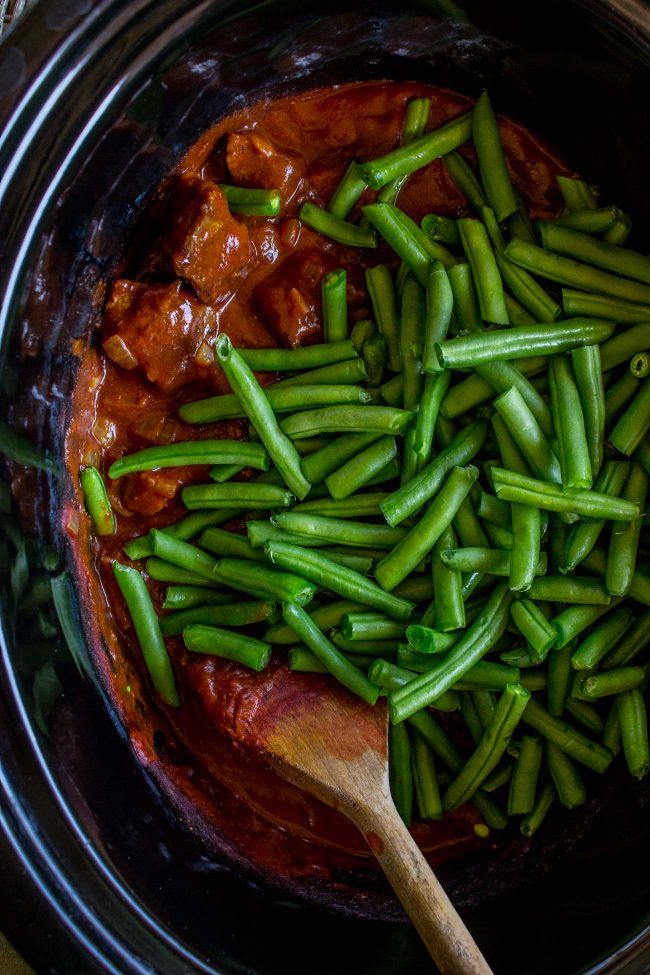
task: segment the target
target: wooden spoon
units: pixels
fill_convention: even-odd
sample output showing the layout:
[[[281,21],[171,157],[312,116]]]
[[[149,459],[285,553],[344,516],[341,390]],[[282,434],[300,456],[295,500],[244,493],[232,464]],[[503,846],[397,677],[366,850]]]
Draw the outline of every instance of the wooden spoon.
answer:
[[[320,685],[305,694],[296,694],[277,702],[278,707],[261,707],[254,716],[257,744],[282,776],[343,813],[360,829],[430,953],[443,975],[492,975],[491,969],[399,816],[390,795],[388,770],[387,713],[381,702],[373,708],[338,687]]]

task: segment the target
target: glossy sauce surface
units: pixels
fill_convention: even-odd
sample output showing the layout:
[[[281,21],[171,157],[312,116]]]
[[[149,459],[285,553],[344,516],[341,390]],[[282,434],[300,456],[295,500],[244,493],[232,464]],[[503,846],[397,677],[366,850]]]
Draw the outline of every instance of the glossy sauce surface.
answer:
[[[355,887],[354,871],[374,869],[366,842],[340,814],[283,781],[261,762],[255,746],[255,718],[269,703],[319,691],[327,678],[288,672],[282,647],[260,675],[223,660],[188,654],[179,638],[167,639],[183,701],[181,709],[166,709],[153,698],[126,610],[113,581],[112,561],[129,561],[121,550],[128,540],[182,517],[181,486],[207,480],[207,468],[177,468],[135,474],[110,483],[106,473],[113,460],[146,446],[196,438],[247,436],[246,424],[237,420],[193,428],[176,416],[179,404],[228,389],[225,379],[209,360],[217,333],[226,332],[236,346],[289,346],[321,340],[320,283],[324,272],[345,266],[351,323],[369,314],[363,279],[365,267],[382,261],[396,267],[395,256],[383,245],[375,251],[350,249],[316,234],[296,220],[298,206],[307,199],[326,206],[351,157],[371,159],[398,144],[407,99],[420,95],[431,96],[430,130],[470,105],[465,96],[415,83],[374,82],[318,91],[251,107],[217,124],[190,150],[137,227],[121,274],[109,286],[99,336],[83,344],[65,460],[74,484],[81,464],[95,463],[104,474],[117,516],[117,534],[101,540],[94,536],[78,495],[64,515],[99,666],[140,761],[148,766],[183,818],[194,828],[212,835],[242,862],[253,863],[276,878],[317,879],[338,888]],[[572,173],[551,150],[518,124],[501,119],[501,131],[513,179],[533,218],[555,215],[561,207],[554,175]],[[399,206],[419,222],[429,211],[453,217],[469,212],[440,159],[411,176],[399,197]],[[474,832],[475,812],[467,806],[440,823],[415,823],[413,833],[434,863],[478,851],[481,844]],[[282,213],[274,220],[231,216],[217,183],[279,189]],[[150,590],[159,609],[166,588],[149,580]],[[119,365],[101,350],[105,342],[112,355],[117,348]]]

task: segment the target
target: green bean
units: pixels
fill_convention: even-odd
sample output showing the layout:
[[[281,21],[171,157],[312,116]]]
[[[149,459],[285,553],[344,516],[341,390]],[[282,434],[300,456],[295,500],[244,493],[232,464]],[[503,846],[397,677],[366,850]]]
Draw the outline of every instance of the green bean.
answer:
[[[617,643],[630,627],[634,621],[635,617],[634,611],[626,606],[620,606],[615,609],[586,638],[571,658],[574,669],[588,671],[593,669],[599,662]]]
[[[412,818],[413,792],[413,774],[410,743],[407,728],[403,726],[389,726],[389,774],[391,795],[398,813],[406,826],[410,826]]]
[[[223,483],[232,479],[237,474],[246,469],[244,465],[237,464],[225,465],[218,464],[212,467],[209,472],[209,477],[214,481],[218,483]]]
[[[176,538],[161,530],[152,529],[150,533],[150,543],[154,555],[180,569],[191,573],[195,580],[199,577],[202,585],[206,582],[215,584],[221,582],[216,572],[218,562],[210,555],[195,546]],[[147,561],[147,572],[153,578],[158,578],[149,571],[151,559]],[[177,573],[173,579],[159,581],[174,581],[183,582]]]
[[[650,605],[650,576],[637,568],[634,573],[628,594],[633,599],[646,605]],[[594,549],[583,559],[583,565],[587,570],[603,576],[606,570],[606,563],[607,559],[606,554],[603,550],[598,549]]]
[[[385,155],[360,166],[360,174],[367,184],[374,189],[379,189],[392,180],[409,174],[457,148],[470,138],[472,123],[471,113],[465,113],[446,122],[435,130],[393,150]]]
[[[246,188],[225,184],[218,184],[227,201],[229,210],[233,213],[251,216],[263,216],[270,217],[277,216],[280,212],[281,202],[280,191],[273,189]]]
[[[483,790],[488,793],[493,793],[510,781],[513,769],[511,764],[504,760],[483,782]]]
[[[502,690],[509,684],[520,682],[520,667],[500,664],[492,661],[480,660],[467,671],[462,680],[456,681],[452,686],[453,691],[474,691],[478,689]],[[438,665],[439,661],[425,655],[420,659],[416,672],[423,673],[430,671]],[[412,670],[416,670],[414,665]]]
[[[474,373],[450,389],[441,406],[441,414],[449,420],[464,414],[478,405],[494,398],[494,392],[504,392],[512,386],[517,387],[547,436],[552,436],[552,422],[548,407],[531,383],[521,381],[527,376],[538,372],[546,366],[547,357],[536,357],[512,362],[493,362],[480,364]]]
[[[563,492],[562,487],[499,468],[493,468],[493,481],[496,495],[504,500],[526,504],[557,512],[570,512],[588,518],[603,518],[615,521],[632,521],[639,517],[640,511],[638,504],[594,491]]]
[[[181,704],[170,659],[165,646],[153,605],[143,578],[139,572],[118,562],[113,562],[113,570],[116,580],[129,611],[138,642],[142,651],[146,666],[155,689],[167,704],[176,708]]]
[[[191,651],[221,657],[243,665],[258,672],[264,670],[268,664],[271,656],[271,647],[260,640],[221,628],[196,623],[188,626],[183,630],[183,637],[186,648]]]
[[[421,226],[424,232],[428,234],[435,240],[440,241],[445,244],[455,246],[460,246],[460,239],[456,220],[443,216],[432,213],[424,216],[421,222]]]
[[[569,697],[566,703],[566,709],[569,714],[590,731],[595,734],[601,735],[604,727],[604,723],[595,707],[586,702],[573,697]]]
[[[393,436],[385,436],[353,457],[326,478],[326,484],[333,498],[340,500],[348,497],[362,487],[372,478],[383,470],[397,455],[397,446]]]
[[[379,586],[352,570],[337,565],[320,553],[284,543],[270,542],[264,548],[272,563],[296,570],[305,578],[342,596],[362,602],[370,608],[377,609],[398,620],[403,620],[409,617],[414,607],[412,602],[383,591]]]
[[[406,145],[424,134],[430,110],[430,98],[420,97],[411,99],[407,102],[401,144]],[[379,202],[394,203],[401,189],[408,179],[409,174],[405,174],[384,184],[378,194],[377,198]]]
[[[303,460],[303,471],[310,482],[314,485],[321,483],[325,480],[327,476],[337,470],[344,464],[378,439],[379,434],[353,433],[339,436],[322,447]]]
[[[528,594],[531,599],[563,603],[607,606],[611,601],[611,597],[602,583],[587,576],[578,576],[548,575],[534,580]]]
[[[243,441],[215,440],[202,440],[176,443],[146,448],[136,453],[125,456],[112,464],[108,472],[110,478],[116,479],[131,473],[169,467],[187,466],[197,464],[230,464],[239,463],[262,470],[268,470],[269,464],[268,454],[262,445]]]
[[[507,246],[503,256],[534,274],[562,284],[614,297],[622,298],[633,302],[650,303],[650,287],[627,278],[619,277],[589,265],[577,262],[567,257],[552,253],[534,245],[514,238]]]
[[[538,221],[543,247],[557,254],[564,255],[610,272],[650,285],[650,259],[644,255],[604,241],[574,229],[565,227],[556,222]]]
[[[564,311],[567,316],[587,316],[611,320],[623,325],[650,321],[650,304],[637,304],[620,299],[567,289],[562,289],[562,295]]]
[[[590,699],[598,699],[602,697],[621,694],[639,687],[644,682],[646,675],[643,667],[633,666],[614,669],[604,673],[590,675],[583,680],[581,687],[583,694]]]
[[[371,575],[374,565],[374,559],[367,553],[358,553],[342,548],[325,547],[321,549],[322,554],[337,564],[351,569],[363,575]]]
[[[342,385],[355,384],[367,378],[367,373],[363,359],[357,358],[344,360],[317,368],[312,368],[302,372],[295,372],[288,378],[284,379],[270,387],[265,388],[267,395],[274,389],[280,388],[284,389],[296,386],[329,385]],[[314,347],[304,347],[306,351]]]
[[[513,547],[514,539],[513,531],[491,523],[485,522],[485,533],[489,540],[489,544],[494,548],[504,550],[511,552]],[[533,565],[537,565],[536,561]]]
[[[263,548],[267,541],[272,540],[286,541],[299,546],[321,548],[330,544],[325,540],[279,529],[269,521],[248,521],[246,525],[248,538],[252,548],[256,550]]]
[[[573,758],[593,770],[602,774],[607,770],[612,758],[611,753],[601,745],[591,740],[559,718],[551,716],[538,702],[531,698],[526,707],[522,719],[548,741]]]
[[[376,248],[377,244],[376,236],[371,228],[352,224],[317,206],[310,202],[305,202],[300,207],[297,218],[312,229],[340,243],[351,247],[366,248]]]
[[[570,605],[559,613],[551,622],[558,631],[558,640],[556,644],[558,648],[564,647],[582,632],[608,612],[611,606],[603,605]]]
[[[540,792],[533,808],[531,812],[523,818],[520,824],[520,832],[527,838],[531,838],[537,831],[542,824],[555,799],[555,791],[552,783],[547,783]]]
[[[250,369],[256,372],[290,372],[308,370],[357,359],[357,353],[352,342],[347,340],[288,349],[276,348],[241,349],[233,350]],[[309,373],[309,383],[313,374]],[[240,390],[234,390],[238,396]]]
[[[431,454],[433,435],[440,407],[448,389],[451,376],[450,372],[445,372],[425,376],[423,392],[416,418],[413,436],[413,448],[417,456],[419,468],[426,464]]]
[[[390,590],[405,578],[431,549],[444,530],[449,526],[458,507],[478,477],[478,469],[472,466],[464,468],[456,467],[451,472],[445,484],[429,509],[413,528],[375,567],[375,577],[384,588]]]
[[[641,442],[650,429],[650,379],[646,379],[625,412],[617,422],[609,437],[611,444],[619,451],[629,456]]]
[[[636,619],[634,628],[625,633],[615,647],[609,650],[602,662],[602,669],[608,670],[629,664],[650,641],[650,609],[643,611]]]
[[[566,205],[570,211],[589,209],[596,209],[598,205],[597,197],[593,190],[587,183],[582,180],[558,175],[556,179]]]
[[[523,735],[519,752],[512,774],[508,798],[508,814],[525,816],[533,812],[537,790],[537,785],[543,754],[542,741],[536,736]]]
[[[494,716],[496,708],[496,698],[494,692],[485,688],[481,688],[470,692],[473,701],[483,730],[488,728]]]
[[[556,218],[554,222],[560,226],[566,227],[586,233],[599,234],[611,228],[617,220],[617,207],[607,207],[605,208],[589,208],[573,210]]]
[[[114,534],[116,529],[116,520],[108,497],[103,479],[96,467],[86,467],[80,471],[80,480],[86,506],[96,531],[98,535],[103,536]]]
[[[380,389],[381,397],[388,406],[401,406],[403,399],[403,379],[401,373],[382,385]]]
[[[224,556],[254,560],[264,561],[264,556],[253,548],[247,538],[232,532],[212,527],[205,530],[200,537],[197,543],[199,547],[208,551],[211,555]]]
[[[601,366],[604,373],[617,366],[627,361],[636,353],[650,348],[650,321],[635,325],[626,330],[616,334],[602,345],[601,352]]]
[[[366,403],[370,401],[369,393],[360,387],[350,384],[337,385],[333,384],[292,386],[285,387],[282,382],[263,390],[274,412],[294,412],[299,409],[349,403]],[[184,421],[190,423],[209,423],[244,416],[246,412],[235,394],[226,394],[186,404],[179,409],[179,414]],[[242,463],[241,467],[254,465]]]
[[[323,498],[305,502],[292,508],[292,512],[316,514],[329,517],[347,518],[372,517],[381,515],[381,504],[388,494],[380,492],[372,493],[358,494],[337,502],[332,499]]]
[[[292,601],[299,605],[303,606],[311,602],[316,590],[316,586],[308,582],[301,576],[291,571],[279,571],[272,567],[254,561],[226,557],[218,560],[214,573],[217,580],[232,588],[246,593],[254,597],[264,599],[270,598],[279,601]]]
[[[160,622],[161,632],[165,635],[177,635],[182,633],[188,625],[195,624],[234,627],[245,626],[263,621],[275,612],[276,604],[268,601],[249,601],[238,603],[234,602],[222,605],[208,605],[185,609],[171,614],[162,618]]]
[[[531,326],[515,326],[504,330],[472,334],[447,340],[436,345],[436,352],[444,369],[455,369],[474,368],[478,365],[498,359],[511,359],[563,352],[585,345],[590,345],[602,342],[612,334],[613,326],[595,319],[576,319],[570,321]]]
[[[629,215],[615,207],[616,215],[613,225],[604,232],[602,238],[606,243],[621,246],[625,243],[632,229],[632,223]]]
[[[471,268],[473,280],[477,292],[482,319],[495,324],[508,324],[509,322],[504,300],[501,279],[485,228],[480,221],[468,218],[462,218],[457,222],[464,250]]]
[[[404,686],[413,676],[412,672],[385,659],[379,659],[374,661],[369,670],[369,678],[384,690],[392,690]],[[447,691],[433,702],[432,706],[436,709],[448,713],[452,713],[458,710],[459,704],[459,697],[454,691]]]
[[[445,653],[458,642],[458,635],[449,633],[439,632],[427,626],[418,624],[412,624],[407,627],[406,636],[409,643],[415,651],[422,653],[433,654]]]
[[[470,265],[466,262],[459,262],[446,270],[453,297],[453,307],[459,327],[464,331],[480,331],[483,326],[479,305],[478,296],[475,288]]]
[[[47,452],[42,452],[29,438],[21,436],[4,421],[0,421],[0,453],[17,464],[42,470],[46,472],[55,473],[57,469],[56,463]]]
[[[511,507],[507,502],[503,502],[487,492],[481,489],[479,500],[476,510],[477,515],[481,519],[511,530],[512,524]]]
[[[556,632],[546,619],[537,605],[529,599],[521,599],[513,603],[511,607],[511,616],[518,629],[527,641],[533,659],[540,663],[544,661],[549,651],[554,645],[556,641]]]
[[[511,326],[512,325],[531,325],[535,324],[536,319],[531,315],[527,308],[515,298],[504,291],[504,296]],[[505,262],[511,267],[510,262]],[[554,317],[561,317],[559,314]]]
[[[561,804],[570,809],[575,808],[583,803],[586,799],[586,790],[583,782],[570,758],[553,743],[547,741],[546,748],[546,755],[547,765],[558,797]]]
[[[640,352],[633,356],[630,361],[629,368],[631,374],[636,378],[645,378],[650,372],[650,357],[647,352]]]
[[[372,388],[375,392],[377,398],[373,398],[373,402],[378,401],[379,395],[377,388],[382,384],[386,365],[386,343],[383,335],[377,334],[365,342],[362,349],[362,353],[366,367],[368,386]],[[371,395],[371,390],[368,388],[368,395]]]
[[[614,417],[622,410],[637,393],[641,385],[639,380],[628,370],[615,382],[608,388],[605,394],[605,422],[609,426]]]
[[[313,622],[322,632],[337,628],[340,624],[342,617],[347,613],[366,611],[365,604],[348,600],[338,600],[311,610],[309,614]],[[295,632],[285,623],[278,623],[266,632],[266,640],[273,644],[291,644],[295,642]]]
[[[599,346],[585,346],[572,352],[572,363],[581,404],[592,474],[596,478],[602,465],[605,418],[605,403],[600,352]]]
[[[482,186],[473,168],[464,156],[454,150],[445,154],[443,161],[454,182],[464,195],[474,210],[478,211],[488,203]]]
[[[482,611],[441,663],[431,670],[416,678],[403,688],[391,694],[389,700],[392,721],[402,721],[438,697],[464,676],[487,652],[502,635],[507,624],[509,607],[512,597],[505,583],[500,583],[496,587]]]
[[[236,394],[239,398],[250,421],[258,433],[270,456],[292,493],[302,500],[312,486],[303,474],[299,455],[289,440],[279,428],[272,409],[265,394],[257,382],[250,368],[241,356],[234,348],[226,335],[222,334],[218,337],[215,347],[218,360]]]
[[[328,273],[323,277],[321,287],[323,318],[323,334],[325,342],[334,342],[347,340],[348,334],[347,311],[347,275],[345,269],[338,269]]]
[[[297,646],[289,649],[288,656],[289,670],[295,672],[320,673],[327,673],[327,667],[307,648],[303,646]],[[295,634],[291,631],[293,635],[295,640]]]
[[[457,808],[472,797],[483,781],[496,766],[506,750],[509,740],[523,713],[530,698],[530,693],[519,684],[510,684],[505,689],[497,705],[493,718],[472,755],[464,767],[448,787],[443,796],[443,808],[447,811]]]
[[[367,270],[365,278],[374,318],[380,333],[385,338],[388,355],[388,365],[391,370],[397,372],[401,371],[401,355],[399,335],[399,323],[396,298],[392,277],[388,268],[382,264]]]
[[[605,585],[609,593],[616,596],[624,596],[629,592],[633,579],[642,524],[642,517],[632,522],[615,524],[612,528],[605,577]],[[640,464],[633,460],[621,495],[623,499],[638,503],[641,510],[644,510],[648,491],[648,476]]]
[[[375,704],[381,690],[369,681],[365,675],[346,659],[344,655],[326,638],[312,619],[301,607],[286,601],[283,606],[283,613],[285,621],[325,666],[331,675],[351,691],[370,704]]]
[[[280,429],[288,436],[297,439],[327,433],[364,432],[375,431],[379,433],[398,435],[403,434],[412,419],[413,415],[410,411],[384,406],[336,406],[327,408],[310,410],[294,414],[281,422]]]
[[[444,632],[464,628],[466,624],[465,606],[462,594],[462,580],[460,572],[449,568],[442,560],[441,553],[449,547],[455,545],[455,535],[450,525],[443,532],[433,548],[432,557],[432,571],[435,596],[435,619],[436,627]]]
[[[508,551],[478,547],[466,547],[464,548],[442,551],[441,557],[444,563],[451,569],[462,572],[480,572],[500,576],[509,576],[512,568],[512,553]],[[546,553],[540,553],[535,569],[536,575],[544,575],[547,563]]]
[[[425,820],[440,820],[443,816],[443,811],[433,755],[424,740],[417,733],[412,740],[412,758],[415,793],[419,818]]]
[[[223,509],[240,509],[243,505],[248,509],[266,510],[277,507],[288,507],[294,500],[294,495],[283,487],[269,484],[235,482],[220,484],[215,483],[192,485],[182,489],[181,494],[184,506],[190,510],[214,508]]]
[[[401,217],[401,211],[389,204],[383,203],[376,203],[362,207],[364,215],[371,223],[390,247],[407,266],[421,285],[426,287],[430,261],[429,255],[419,239],[413,235],[410,228],[406,227]]]
[[[460,707],[461,715],[472,740],[476,746],[479,744],[483,735],[483,728],[473,699],[470,694],[463,694],[460,698]]]
[[[359,172],[358,164],[359,160],[354,159],[350,162],[329,203],[328,210],[334,216],[342,220],[346,219],[366,188],[366,184]]]
[[[573,643],[569,643],[565,647],[559,648],[554,647],[549,651],[548,660],[547,705],[549,713],[556,717],[561,717],[564,712],[568,697],[573,676],[573,670],[571,664],[571,660],[575,647]]]
[[[494,405],[507,427],[512,437],[535,473],[540,477],[557,483],[561,481],[560,466],[543,432],[518,389],[513,386],[495,399]]]
[[[406,529],[351,521],[346,519],[340,519],[289,512],[275,515],[272,522],[285,531],[303,535],[313,536],[325,542],[352,546],[367,547],[389,548],[406,536]]]
[[[386,520],[390,525],[395,526],[415,512],[439,490],[445,478],[454,467],[466,464],[473,458],[483,444],[487,433],[487,425],[482,421],[478,421],[466,427],[455,436],[452,442],[443,450],[417,475],[410,482],[388,496],[381,504],[381,510]]]
[[[150,557],[146,559],[145,568],[147,575],[154,581],[176,585],[194,585],[205,586],[210,584],[209,579],[205,576],[180,567],[155,557]],[[218,585],[215,579],[213,585]]]
[[[561,470],[561,483],[566,490],[579,490],[591,488],[593,482],[589,448],[580,398],[569,360],[561,354],[552,357],[550,364],[551,409],[557,439]],[[600,439],[602,444],[603,431],[601,427]],[[543,472],[536,470],[537,475],[543,476]]]
[[[562,571],[573,572],[577,566],[589,553],[595,545],[605,523],[604,519],[587,522],[581,522],[573,526],[566,543],[565,556],[565,564]],[[628,463],[613,461],[607,461],[603,466],[595,486],[596,492],[617,497],[622,488],[628,473],[629,467]]]
[[[517,210],[518,202],[506,163],[499,132],[499,128],[488,93],[484,91],[476,102],[472,114],[472,136],[476,149],[481,177],[490,205],[494,210],[499,221],[504,220]]]
[[[617,709],[620,725],[623,750],[630,773],[635,777],[639,779],[647,775],[650,767],[650,753],[648,739],[648,728],[646,707],[641,693],[637,688],[624,693],[617,699],[618,703]]]
[[[354,612],[344,614],[341,620],[340,629],[344,638],[351,641],[364,640],[395,640],[404,638],[407,627],[406,623],[396,621],[377,612]]]
[[[429,270],[428,275],[426,295],[426,321],[424,349],[422,359],[422,368],[427,372],[439,372],[440,370],[435,351],[435,343],[444,340],[448,332],[454,301],[454,297],[446,269],[439,261],[435,261]]]
[[[170,585],[166,592],[162,608],[168,610],[185,610],[199,606],[216,605],[233,602],[233,595],[217,591],[203,585],[192,586],[188,585]]]

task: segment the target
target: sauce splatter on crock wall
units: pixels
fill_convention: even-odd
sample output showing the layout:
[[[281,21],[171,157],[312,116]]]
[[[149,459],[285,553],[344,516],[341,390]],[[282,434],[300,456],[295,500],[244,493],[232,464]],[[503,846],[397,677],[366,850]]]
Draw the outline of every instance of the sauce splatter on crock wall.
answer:
[[[416,83],[375,82],[329,89],[255,105],[217,124],[188,152],[136,230],[129,258],[109,288],[99,340],[89,337],[82,350],[65,459],[74,484],[81,464],[95,463],[104,474],[115,458],[149,445],[202,437],[245,437],[244,422],[229,421],[198,429],[181,423],[176,412],[181,403],[228,389],[223,376],[209,363],[216,334],[226,331],[236,346],[292,346],[321,339],[320,282],[325,272],[340,265],[347,269],[349,309],[353,321],[368,314],[363,279],[367,263],[395,263],[390,250],[359,251],[336,244],[300,225],[295,213],[307,198],[325,206],[352,156],[368,160],[396,145],[409,97],[431,95],[431,128],[468,107],[468,98]],[[114,585],[111,566],[128,540],[182,516],[181,486],[206,479],[206,468],[192,467],[136,474],[114,482],[109,492],[117,514],[117,534],[101,540],[93,536],[79,496],[66,513],[82,593],[102,675],[140,761],[148,767],[194,829],[206,823],[235,854],[279,878],[331,882],[370,867],[368,846],[343,817],[277,777],[256,755],[249,717],[271,696],[302,695],[324,682],[322,676],[289,673],[279,650],[265,672],[256,675],[234,664],[188,654],[177,637],[168,641],[184,705],[178,710],[165,709],[153,698],[125,608]],[[503,121],[502,134],[514,181],[534,218],[555,215],[561,206],[554,176],[569,171],[551,150],[518,124]],[[439,160],[413,175],[400,195],[400,206],[418,221],[429,211],[455,217],[467,212],[466,203]],[[415,823],[414,835],[434,864],[475,851],[474,812],[466,807],[439,824]],[[280,189],[283,205],[278,219],[231,217],[216,184],[220,182]],[[101,342],[116,334],[133,356],[125,369],[101,353]],[[163,587],[150,581],[153,598],[159,608]]]

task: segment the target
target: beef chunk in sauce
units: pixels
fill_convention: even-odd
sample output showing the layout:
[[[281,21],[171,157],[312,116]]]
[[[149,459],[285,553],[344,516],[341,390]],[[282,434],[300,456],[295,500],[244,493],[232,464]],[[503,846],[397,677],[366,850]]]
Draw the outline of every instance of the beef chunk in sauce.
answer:
[[[270,141],[255,131],[230,132],[227,137],[226,160],[229,171],[235,184],[256,188],[272,188],[280,191],[283,207],[290,201],[294,203],[308,195],[305,160],[300,154],[279,149]]]
[[[201,363],[201,353],[216,336],[218,328],[216,310],[198,301],[185,285],[178,281],[168,285],[139,283],[119,278],[113,283],[104,313],[103,326],[104,339],[118,335],[147,378],[165,392],[170,392],[191,381],[199,380],[206,377],[209,367]]]
[[[248,264],[253,254],[246,226],[230,213],[226,199],[216,183],[186,176],[176,182],[169,204],[168,229],[164,244],[168,258],[175,273],[189,282],[201,300],[207,303],[214,303],[226,292],[229,279]]]
[[[280,343],[292,347],[304,342],[317,341],[322,325],[320,288],[323,276],[338,266],[334,257],[311,246],[289,256],[270,274],[256,286],[253,296],[253,306],[259,318]]]

